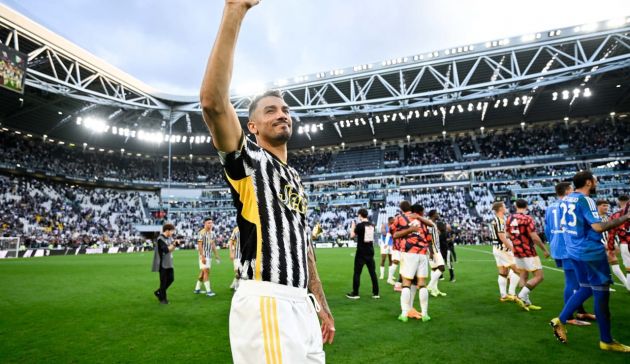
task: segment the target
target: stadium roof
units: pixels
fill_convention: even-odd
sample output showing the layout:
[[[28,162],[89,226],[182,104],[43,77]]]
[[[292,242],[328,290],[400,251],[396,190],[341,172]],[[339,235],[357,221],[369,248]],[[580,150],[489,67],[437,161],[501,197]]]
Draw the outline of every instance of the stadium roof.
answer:
[[[581,117],[630,111],[630,36],[630,17],[617,20],[554,30],[478,44],[465,45],[373,63],[297,77],[267,86],[284,89],[286,101],[295,112],[294,136],[288,146],[292,149],[338,145],[342,143],[381,141],[412,136],[438,134],[518,123]],[[174,154],[206,155],[212,153],[207,130],[201,119],[196,97],[163,94],[7,7],[0,5],[0,41],[28,55],[27,89],[23,95],[0,89],[0,122],[5,126],[78,143],[86,142],[112,149],[124,148],[148,153],[167,154],[169,124],[173,127],[172,138],[180,141],[172,145]],[[233,102],[244,120],[249,96],[233,95]]]

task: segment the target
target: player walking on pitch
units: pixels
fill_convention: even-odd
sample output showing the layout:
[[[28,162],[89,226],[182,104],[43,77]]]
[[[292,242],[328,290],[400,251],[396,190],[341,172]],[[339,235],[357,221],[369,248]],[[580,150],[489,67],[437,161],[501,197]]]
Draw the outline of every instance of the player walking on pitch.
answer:
[[[388,272],[387,282],[393,281],[393,273],[391,269],[392,263],[392,251],[393,239],[390,233],[390,225],[393,223],[394,219],[393,217],[388,217],[387,223],[382,223],[381,230],[381,238],[379,243],[380,247],[381,260],[380,267],[380,272],[379,279],[384,279],[385,265],[386,260],[389,259]]]
[[[332,343],[335,335],[334,321],[326,300],[316,267],[314,253],[308,232],[306,215],[308,202],[301,180],[296,170],[287,165],[287,143],[292,133],[292,121],[288,107],[279,92],[269,91],[253,99],[249,107],[248,132],[256,137],[256,143],[245,136],[234,108],[230,102],[230,86],[236,43],[242,21],[247,13],[259,0],[226,0],[220,28],[205,72],[200,95],[203,115],[224,168],[226,180],[230,188],[237,211],[237,222],[240,233],[241,265],[239,269],[239,287],[232,299],[229,327],[232,356],[235,363],[325,363],[323,342]]]
[[[630,214],[626,213],[617,219],[604,222],[599,217],[595,203],[589,196],[596,193],[597,180],[590,171],[577,172],[573,179],[575,191],[564,198],[560,204],[561,213],[560,222],[565,240],[568,255],[577,273],[580,288],[569,300],[558,317],[552,319],[550,323],[557,339],[563,343],[567,343],[567,338],[565,324],[577,308],[592,295],[594,296],[595,313],[600,333],[600,349],[609,351],[630,352],[630,347],[614,341],[612,337],[609,304],[610,291],[609,287],[612,282],[611,275],[605,248],[601,241],[603,233],[630,221]]]
[[[501,302],[516,301],[516,292],[517,286],[520,280],[520,276],[515,272],[518,272],[514,259],[512,242],[506,237],[505,216],[506,208],[503,202],[497,201],[492,204],[492,209],[494,216],[489,224],[490,234],[492,241],[493,249],[493,253],[498,271],[498,282]]]
[[[212,253],[213,253],[218,264],[220,261],[218,251],[216,247],[213,229],[213,220],[207,217],[204,221],[204,227],[199,231],[197,248],[199,256],[199,267],[200,271],[194,292],[196,294],[201,293],[201,284],[203,284],[206,290],[206,294],[209,298],[215,296],[215,293],[211,290],[210,279],[210,271],[212,260]]]
[[[545,235],[550,244],[551,256],[555,261],[557,266],[563,270],[565,277],[564,301],[565,305],[571,297],[579,288],[579,284],[575,270],[568,256],[562,229],[560,225],[561,212],[560,203],[564,197],[573,191],[570,182],[560,182],[555,187],[557,200],[551,203],[547,208],[545,218]],[[583,306],[579,306],[577,310],[578,319],[568,319],[567,323],[578,326],[590,326],[590,322],[582,321],[581,319],[595,320],[595,316],[586,312]]]
[[[229,244],[230,258],[233,262],[234,272],[235,276],[230,286],[231,289],[236,290],[238,287],[238,273],[240,265],[240,233],[237,225],[233,230],[229,239]]]
[[[527,311],[532,310],[540,310],[541,307],[532,304],[529,296],[530,292],[542,282],[544,278],[542,264],[535,248],[536,245],[543,249],[545,257],[549,257],[549,253],[547,247],[545,246],[535,230],[535,224],[533,218],[527,214],[527,201],[520,199],[515,202],[517,210],[516,213],[509,216],[506,223],[508,235],[512,242],[516,266],[519,270],[521,283],[525,283],[518,295],[516,301],[521,307]],[[529,273],[533,273],[533,277],[529,279]]]
[[[609,264],[610,264],[612,273],[616,276],[625,287],[627,283],[626,278],[620,267],[616,254],[616,250],[618,249],[618,237],[614,236],[611,240],[610,238],[611,232],[607,231],[602,233],[602,243],[606,246]],[[602,222],[606,222],[610,220],[608,214],[610,206],[609,202],[606,200],[598,200],[596,202],[597,210]],[[611,286],[609,291],[615,291]],[[610,239],[612,245],[609,246]]]
[[[609,261],[613,267],[615,262],[618,264],[616,253],[616,249],[620,250],[624,266],[626,271],[625,281],[625,286],[627,290],[630,290],[630,221],[628,221],[623,224],[609,231],[608,237],[607,248],[609,256]],[[610,219],[614,220],[628,213],[630,206],[630,198],[626,195],[618,196],[619,210],[612,215]]]

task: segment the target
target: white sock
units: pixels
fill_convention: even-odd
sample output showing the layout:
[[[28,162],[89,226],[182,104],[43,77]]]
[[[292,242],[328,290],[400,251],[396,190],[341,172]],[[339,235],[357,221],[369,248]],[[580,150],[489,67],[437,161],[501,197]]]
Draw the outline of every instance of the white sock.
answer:
[[[625,283],[626,289],[630,291],[630,273],[627,273],[626,278],[626,285]]]
[[[409,307],[410,288],[408,287],[403,287],[402,291],[401,292],[401,296],[400,300],[402,313],[403,316],[406,316],[410,308]]]
[[[621,282],[625,287],[627,285],[626,280],[626,278],[621,269],[618,263],[614,265],[611,265],[612,271],[615,275]]]
[[[428,302],[429,298],[428,291],[426,287],[422,287],[419,291],[419,297],[421,312],[423,316],[427,316],[428,314]]]
[[[416,293],[418,288],[414,285],[413,284],[410,288],[409,303],[409,309],[412,309]]]
[[[380,266],[380,275],[379,279],[383,279],[384,275],[384,271],[385,267],[384,266]]]
[[[508,294],[513,296],[516,295],[516,290],[521,277],[511,270],[510,271],[509,278],[510,280],[509,285]]]
[[[508,282],[507,278],[501,275],[499,275],[498,278],[498,283],[501,297],[505,297],[507,295],[506,290],[507,292],[507,286]]]
[[[195,288],[195,290],[200,290],[201,288],[201,282],[198,280],[197,280]]]
[[[209,281],[205,281],[204,284],[205,287],[207,292],[210,292],[211,290],[210,286],[210,282]]]
[[[394,264],[396,263],[390,265],[388,275],[388,280],[392,280],[395,278],[393,278],[398,265],[398,264]]]
[[[431,277],[430,282],[427,288],[431,290],[436,290],[438,285],[439,279],[442,275],[442,273],[439,269],[431,272]]]
[[[518,295],[519,298],[524,301],[528,301],[529,300],[529,296],[530,290],[527,286],[523,287]]]

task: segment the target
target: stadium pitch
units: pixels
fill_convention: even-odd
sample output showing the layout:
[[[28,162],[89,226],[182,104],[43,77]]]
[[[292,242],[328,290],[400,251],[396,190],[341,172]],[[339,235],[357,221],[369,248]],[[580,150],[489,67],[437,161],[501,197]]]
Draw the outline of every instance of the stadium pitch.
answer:
[[[159,305],[152,293],[158,286],[158,274],[149,272],[153,253],[72,256],[1,260],[0,268],[0,363],[62,362],[67,363],[122,362],[155,362],[174,363],[200,360],[215,363],[230,363],[231,359],[227,325],[231,295],[232,266],[225,251],[221,252],[222,264],[213,264],[211,278],[216,297],[209,298],[192,292],[198,271],[196,251],[175,251],[175,282],[169,290],[170,305]],[[334,344],[325,346],[328,363],[468,363],[472,362],[575,363],[597,362],[628,363],[628,355],[599,351],[597,327],[568,327],[569,345],[562,345],[554,338],[547,322],[561,310],[563,278],[550,259],[543,259],[545,280],[531,295],[533,301],[544,308],[539,312],[523,312],[515,303],[499,303],[496,270],[489,246],[481,247],[461,247],[457,248],[456,282],[440,281],[440,289],[449,296],[430,299],[429,310],[432,320],[428,323],[412,320],[404,324],[395,319],[400,312],[399,295],[381,279],[381,300],[371,299],[368,273],[364,271],[361,284],[361,299],[352,302],[343,296],[351,289],[354,249],[317,249],[318,267],[335,320],[337,333]],[[617,291],[611,294],[613,337],[624,343],[630,343],[630,294],[622,287],[615,285]],[[592,299],[587,302],[587,310],[592,311]]]

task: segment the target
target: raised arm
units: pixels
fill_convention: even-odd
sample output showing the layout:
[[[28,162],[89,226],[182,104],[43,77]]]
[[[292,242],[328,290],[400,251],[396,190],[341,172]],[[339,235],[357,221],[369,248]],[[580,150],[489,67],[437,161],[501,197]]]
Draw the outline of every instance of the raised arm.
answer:
[[[222,152],[230,153],[238,149],[242,131],[236,112],[230,101],[229,91],[233,68],[234,54],[239,31],[245,15],[250,8],[258,4],[259,0],[226,0],[222,19],[214,45],[208,61],[201,87],[200,98],[203,118],[211,133],[215,147]]]

